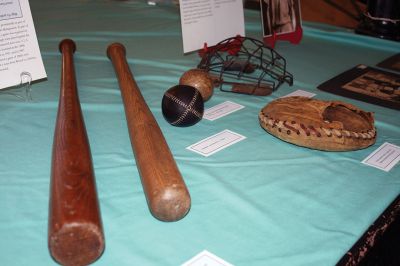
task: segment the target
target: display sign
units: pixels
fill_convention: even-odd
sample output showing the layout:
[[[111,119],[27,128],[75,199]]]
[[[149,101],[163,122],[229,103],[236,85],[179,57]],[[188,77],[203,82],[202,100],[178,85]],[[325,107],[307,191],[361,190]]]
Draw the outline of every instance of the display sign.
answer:
[[[182,32],[184,54],[204,48],[206,46],[213,46],[225,39],[239,35],[245,36],[243,4],[242,0],[180,0],[180,8]]]
[[[28,0],[0,0],[0,89],[2,89],[18,85],[24,82],[22,79],[27,75],[31,76],[29,82],[44,79],[47,77],[42,60],[31,13]]]

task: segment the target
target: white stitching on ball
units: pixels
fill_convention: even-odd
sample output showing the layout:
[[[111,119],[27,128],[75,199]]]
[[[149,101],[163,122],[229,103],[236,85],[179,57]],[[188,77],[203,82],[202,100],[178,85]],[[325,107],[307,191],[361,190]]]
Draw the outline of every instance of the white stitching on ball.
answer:
[[[179,125],[186,117],[189,112],[193,114],[197,117],[201,119],[203,117],[202,116],[197,110],[193,109],[193,105],[194,105],[197,99],[199,94],[198,90],[196,90],[194,95],[189,105],[186,104],[175,96],[167,92],[166,94],[165,92],[165,96],[177,104],[180,105],[185,108],[185,110],[181,115],[179,118],[172,122],[170,123],[173,125]]]

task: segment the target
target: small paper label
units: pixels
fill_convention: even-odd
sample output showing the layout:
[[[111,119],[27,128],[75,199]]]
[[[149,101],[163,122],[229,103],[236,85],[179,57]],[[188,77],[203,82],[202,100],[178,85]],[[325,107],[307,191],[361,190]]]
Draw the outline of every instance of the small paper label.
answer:
[[[247,138],[237,133],[233,132],[229,130],[225,130],[221,132],[209,137],[194,144],[186,148],[192,151],[200,154],[207,157],[240,141]]]
[[[181,265],[182,266],[234,266],[206,250],[205,250],[200,253],[188,261]]]
[[[383,144],[366,158],[361,163],[383,170],[387,172],[400,161],[400,147],[386,142]]]
[[[280,98],[295,96],[300,96],[310,98],[314,97],[317,94],[306,91],[302,90],[297,90],[293,92],[286,95],[287,96],[283,96]]]
[[[206,109],[204,113],[203,118],[208,120],[213,121],[217,119],[232,113],[245,107],[241,105],[230,101],[226,101],[222,103],[210,108]]]

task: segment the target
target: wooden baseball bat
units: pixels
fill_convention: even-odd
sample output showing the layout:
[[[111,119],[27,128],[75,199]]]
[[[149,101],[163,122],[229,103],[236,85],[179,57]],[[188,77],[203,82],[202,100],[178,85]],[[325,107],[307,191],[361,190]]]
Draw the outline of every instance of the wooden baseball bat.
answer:
[[[50,191],[48,237],[49,250],[53,258],[62,265],[87,265],[100,257],[104,249],[104,238],[91,156],[89,144],[81,109],[77,89],[73,59],[73,54],[76,50],[75,43],[68,38],[60,42],[59,48],[62,55],[62,64],[60,94],[58,110],[56,121],[53,146]]]
[[[191,201],[189,193],[171,152],[158,124],[146,103],[135,81],[126,59],[126,51],[124,46],[119,43],[113,43],[107,47],[107,55],[110,59],[114,67],[118,80],[124,105],[130,138],[140,176],[150,211],[158,219],[164,221],[175,221],[184,217],[190,209]]]

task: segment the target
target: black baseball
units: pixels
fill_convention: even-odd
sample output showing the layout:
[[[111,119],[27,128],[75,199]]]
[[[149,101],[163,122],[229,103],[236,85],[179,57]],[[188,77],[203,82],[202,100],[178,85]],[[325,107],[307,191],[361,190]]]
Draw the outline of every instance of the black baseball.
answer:
[[[185,127],[194,125],[202,119],[204,111],[204,101],[199,91],[195,88],[191,86],[185,85],[176,85],[167,90],[164,94],[162,101],[162,112],[164,117],[171,125],[176,126]]]

